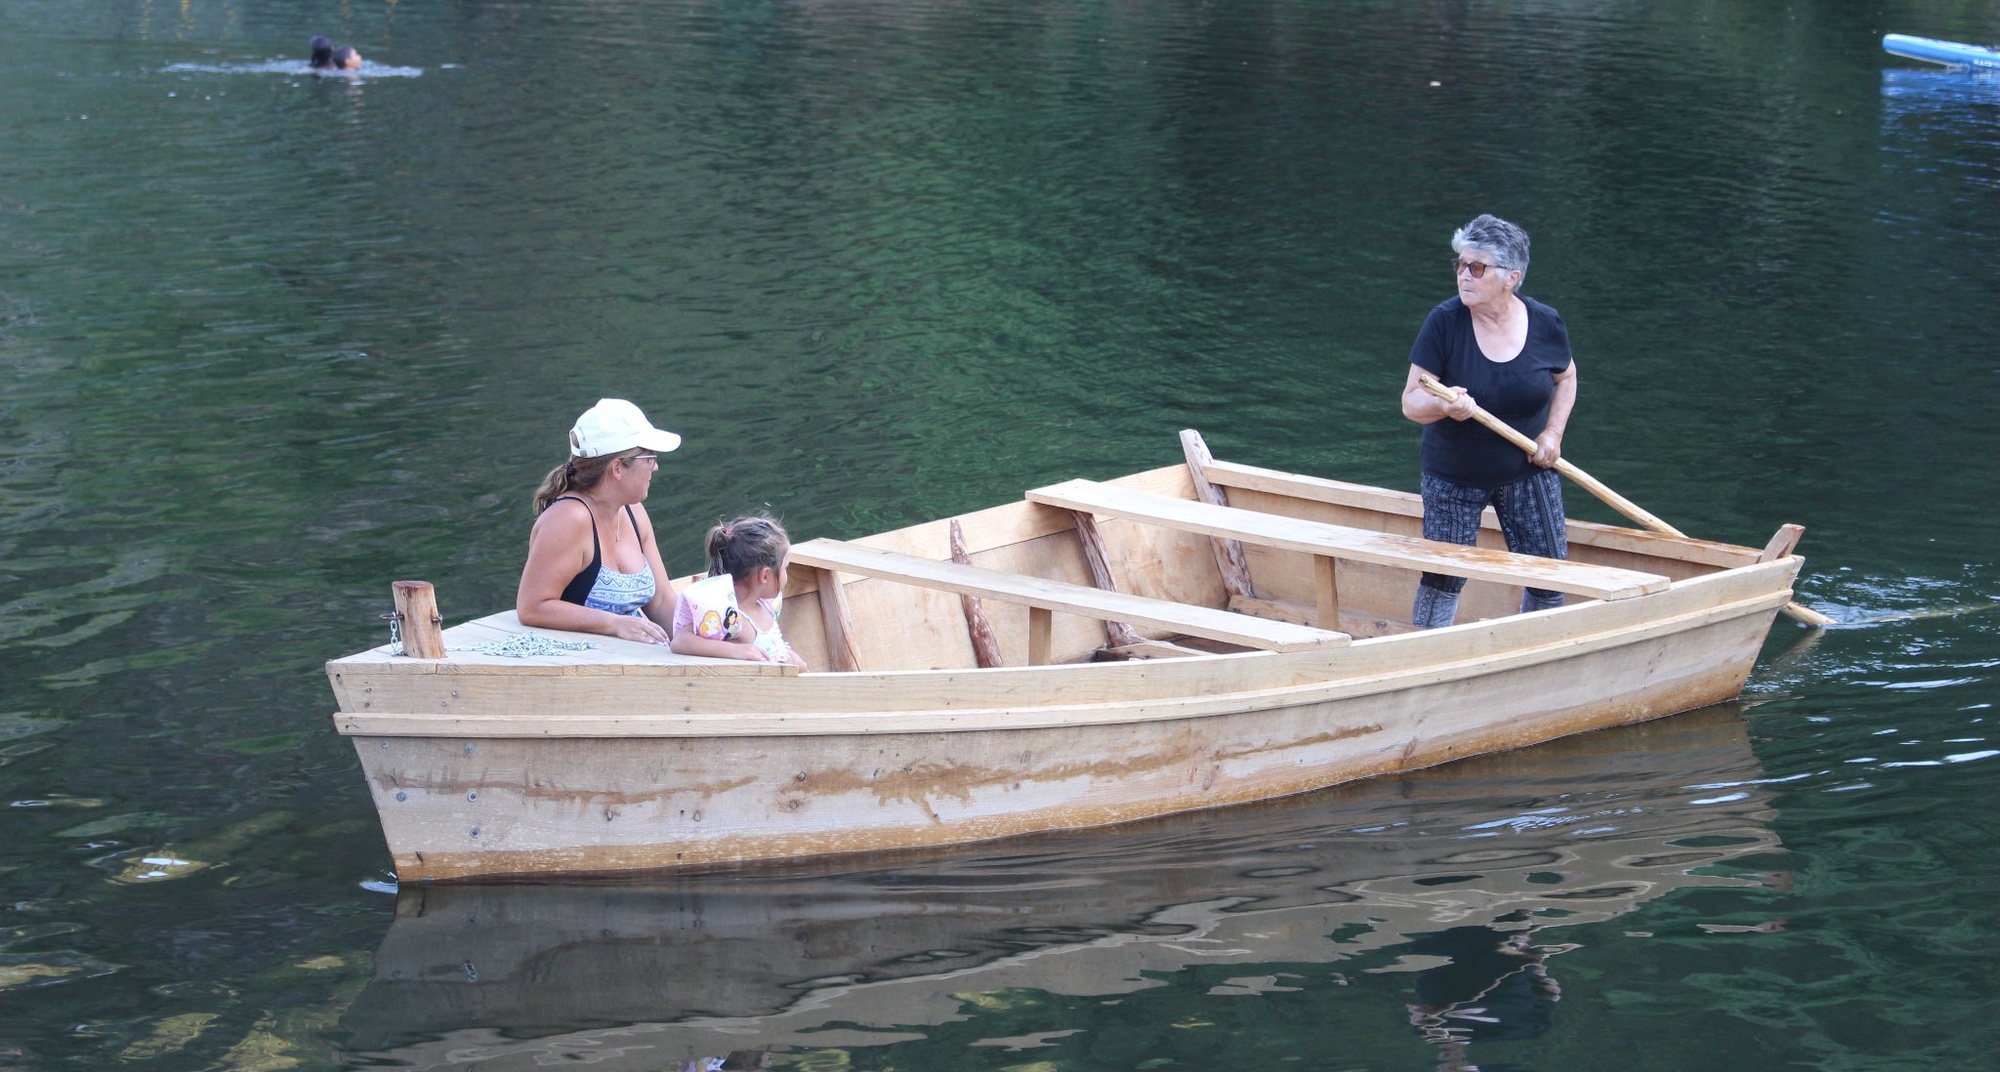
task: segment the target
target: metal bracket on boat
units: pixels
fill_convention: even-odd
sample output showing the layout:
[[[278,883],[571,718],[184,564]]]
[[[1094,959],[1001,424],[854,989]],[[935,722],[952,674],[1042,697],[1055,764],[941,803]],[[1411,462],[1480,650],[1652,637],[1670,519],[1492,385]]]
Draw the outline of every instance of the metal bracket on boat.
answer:
[[[405,617],[401,612],[391,611],[378,616],[389,623],[389,655],[401,655],[405,654],[401,630],[401,624]],[[441,625],[442,619],[441,615],[433,614],[430,619],[433,626]]]

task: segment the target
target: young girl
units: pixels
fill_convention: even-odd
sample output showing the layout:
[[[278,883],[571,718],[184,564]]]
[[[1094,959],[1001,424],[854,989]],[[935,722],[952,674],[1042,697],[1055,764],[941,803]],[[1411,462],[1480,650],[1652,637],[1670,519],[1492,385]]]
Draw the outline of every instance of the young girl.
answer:
[[[785,642],[777,622],[787,575],[789,540],[781,525],[766,516],[745,516],[712,528],[706,541],[710,576],[687,587],[680,595],[675,609],[671,650],[681,654],[758,661],[785,662],[805,670],[805,663]]]

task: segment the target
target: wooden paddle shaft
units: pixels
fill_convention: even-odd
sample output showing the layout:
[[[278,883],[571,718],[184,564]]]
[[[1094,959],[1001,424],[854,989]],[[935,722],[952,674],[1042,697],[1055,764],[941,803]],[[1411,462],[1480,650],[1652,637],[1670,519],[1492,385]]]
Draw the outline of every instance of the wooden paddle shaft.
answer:
[[[1622,514],[1650,530],[1667,535],[1686,538],[1686,534],[1623,497],[1566,459],[1558,458],[1553,468]],[[1472,419],[1531,455],[1538,449],[1535,442],[1474,403]],[[1823,626],[1833,623],[1832,619],[1792,601],[1783,608],[1787,615],[1808,625]],[[1419,384],[1428,392],[1447,402],[1457,401],[1457,393],[1429,373],[1420,373]]]
[[[1625,498],[1567,460],[1559,458],[1554,468],[1627,517],[1656,532],[1684,538],[1684,533]],[[1473,419],[1531,455],[1537,450],[1537,443],[1475,404],[1472,413]],[[1419,382],[1427,391],[1448,402],[1455,401],[1458,394],[1429,374],[1421,374]]]

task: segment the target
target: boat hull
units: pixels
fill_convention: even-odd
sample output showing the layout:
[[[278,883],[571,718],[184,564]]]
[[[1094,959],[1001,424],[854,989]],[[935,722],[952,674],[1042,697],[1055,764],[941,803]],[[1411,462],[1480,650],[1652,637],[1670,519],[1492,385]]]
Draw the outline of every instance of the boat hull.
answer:
[[[1779,852],[1771,800],[1739,713],[1727,707],[1467,762],[1425,776],[1208,813],[1197,819],[1019,839],[1004,846],[763,866],[634,882],[406,886],[374,961],[374,977],[341,1017],[358,1065],[456,1068],[475,1052],[481,1069],[545,1067],[593,1054],[593,1068],[653,1072],[730,1050],[820,1049],[833,1031],[885,1041],[916,1026],[962,1020],[966,995],[1030,991],[1110,1000],[1184,973],[1238,964],[1252,979],[1279,964],[1353,967],[1418,935],[1486,927],[1494,939],[1529,928],[1545,944],[1570,927],[1605,923],[1672,894],[1709,889],[1763,892],[1771,853]]]
[[[1291,794],[1686,711],[1737,696],[1800,564],[1790,557],[1685,579],[1654,595],[1362,640],[1335,650],[1011,669],[770,676],[645,676],[526,665],[504,676],[396,673],[393,664],[348,665],[335,672],[339,730],[353,738],[400,878],[413,881],[618,872],[961,843],[1045,830],[1089,827]]]

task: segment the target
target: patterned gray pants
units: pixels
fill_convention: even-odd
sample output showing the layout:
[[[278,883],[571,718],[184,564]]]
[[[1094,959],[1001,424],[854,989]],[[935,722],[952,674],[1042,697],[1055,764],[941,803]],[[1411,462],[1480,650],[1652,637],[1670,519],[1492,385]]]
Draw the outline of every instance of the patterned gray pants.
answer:
[[[1561,480],[1553,469],[1539,469],[1511,485],[1491,490],[1462,486],[1424,473],[1420,482],[1424,507],[1423,534],[1426,539],[1468,545],[1475,544],[1483,508],[1493,505],[1509,551],[1558,559],[1568,557]],[[1423,573],[1412,610],[1412,623],[1419,628],[1436,628],[1452,624],[1465,578]],[[1560,592],[1526,588],[1520,608],[1523,612],[1561,607],[1565,598]]]

